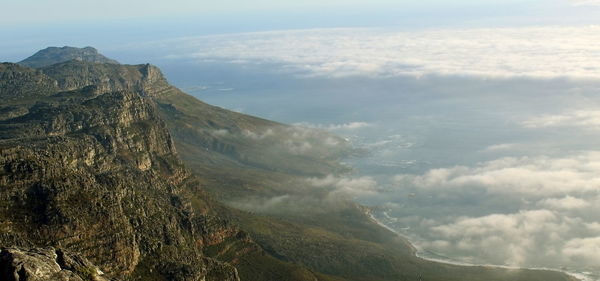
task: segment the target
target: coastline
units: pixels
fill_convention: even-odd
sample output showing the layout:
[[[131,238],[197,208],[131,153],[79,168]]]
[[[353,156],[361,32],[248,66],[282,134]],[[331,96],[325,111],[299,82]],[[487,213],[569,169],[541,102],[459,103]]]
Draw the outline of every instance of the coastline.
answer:
[[[420,259],[428,261],[452,265],[474,267],[487,267],[507,269],[514,269],[537,270],[550,271],[563,273],[573,278],[578,281],[600,281],[600,280],[596,279],[592,279],[588,276],[582,273],[576,273],[558,269],[550,268],[529,268],[509,266],[498,265],[488,264],[475,264],[463,262],[453,261],[452,260],[440,259],[423,256],[418,250],[412,243],[409,238],[390,227],[378,220],[367,207],[365,213],[374,223],[386,229],[403,238],[411,248],[415,256]]]

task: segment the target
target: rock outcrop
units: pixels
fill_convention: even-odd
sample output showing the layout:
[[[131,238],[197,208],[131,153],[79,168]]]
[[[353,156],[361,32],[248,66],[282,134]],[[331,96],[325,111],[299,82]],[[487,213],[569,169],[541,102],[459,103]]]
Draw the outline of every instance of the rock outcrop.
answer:
[[[104,273],[85,258],[79,255],[76,255],[51,247],[45,248],[24,249],[18,248],[6,248],[0,249],[0,280],[11,281],[46,281],[50,280],[57,281],[118,281],[115,279],[110,280],[104,277]]]

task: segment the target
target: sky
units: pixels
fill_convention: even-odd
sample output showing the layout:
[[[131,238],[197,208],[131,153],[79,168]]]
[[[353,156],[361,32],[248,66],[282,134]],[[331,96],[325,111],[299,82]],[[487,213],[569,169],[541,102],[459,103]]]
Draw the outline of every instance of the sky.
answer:
[[[580,25],[597,23],[600,18],[600,10],[597,1],[591,0],[440,0],[406,1],[378,0],[371,1],[359,0],[342,1],[338,0],[277,1],[271,0],[246,1],[242,0],[204,1],[180,0],[167,1],[111,0],[102,1],[90,0],[86,1],[66,0],[47,1],[41,0],[0,0],[2,15],[0,19],[0,36],[5,39],[0,42],[0,61],[16,61],[43,47],[56,45],[93,46],[110,52],[115,45],[179,37],[244,32],[316,28],[353,27],[391,27],[407,30],[434,28],[471,27],[506,27],[540,25]]]
[[[90,0],[85,1],[67,0],[46,1],[40,0],[2,0],[3,16],[0,20],[0,25],[4,26],[65,23],[97,21],[174,19],[184,17],[197,17],[254,14],[277,16],[277,14],[312,13],[319,13],[324,17],[347,11],[361,12],[360,16],[367,17],[387,11],[392,11],[400,17],[388,23],[401,22],[401,17],[406,17],[412,14],[416,16],[433,15],[447,17],[460,17],[464,18],[505,16],[509,14],[545,15],[550,16],[562,13],[583,12],[590,9],[579,9],[583,7],[598,6],[598,0],[452,0],[424,0],[420,1],[394,0],[327,0],[321,1],[315,0],[293,1],[257,0],[252,1],[240,0],[206,1],[181,0],[163,1],[152,1],[130,0],[126,1],[108,0],[104,1]]]
[[[467,0],[446,1],[438,0],[411,1],[374,0],[370,1],[358,0],[332,0],[320,1],[316,0],[292,1],[258,0],[251,1],[239,0],[207,1],[180,0],[166,1],[149,1],[134,0],[122,1],[112,0],[102,1],[90,0],[86,1],[66,0],[51,1],[31,0],[2,0],[5,13],[0,21],[1,24],[13,24],[48,23],[96,20],[106,20],[156,18],[170,18],[184,16],[205,16],[209,14],[277,13],[286,13],[322,10],[329,12],[333,12],[337,10],[374,9],[388,8],[415,11],[422,9],[433,10],[472,6],[483,7],[503,6],[509,4],[528,2],[534,3],[540,1],[490,0],[481,1]]]

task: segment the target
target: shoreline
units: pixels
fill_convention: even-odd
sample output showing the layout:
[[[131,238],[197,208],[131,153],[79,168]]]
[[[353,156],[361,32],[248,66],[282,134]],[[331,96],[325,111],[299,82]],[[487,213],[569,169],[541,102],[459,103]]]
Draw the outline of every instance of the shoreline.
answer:
[[[600,280],[596,279],[591,279],[583,273],[578,273],[570,272],[558,269],[548,268],[526,268],[522,267],[508,266],[488,264],[475,264],[442,259],[432,258],[423,256],[410,240],[409,238],[390,227],[380,221],[368,210],[365,213],[373,222],[382,227],[405,239],[412,249],[415,256],[420,259],[433,262],[451,265],[473,267],[488,267],[506,269],[534,270],[549,271],[563,273],[569,276],[574,278],[579,281],[600,281]]]

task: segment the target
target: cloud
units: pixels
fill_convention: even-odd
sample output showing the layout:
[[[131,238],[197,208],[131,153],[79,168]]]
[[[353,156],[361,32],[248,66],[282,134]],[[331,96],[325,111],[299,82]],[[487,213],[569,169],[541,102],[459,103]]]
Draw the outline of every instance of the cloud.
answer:
[[[421,175],[402,174],[395,177],[396,184],[401,186],[406,185],[429,190],[451,190],[462,191],[470,189],[481,189],[491,193],[502,194],[518,194],[522,196],[537,197],[545,197],[564,194],[582,194],[600,192],[600,152],[593,151],[570,157],[561,158],[539,157],[524,157],[520,158],[508,157],[481,163],[474,167],[458,166],[447,168],[433,169]]]
[[[540,267],[567,268],[581,272],[585,271],[598,272],[600,239],[600,215],[596,208],[600,203],[600,151],[589,151],[566,157],[506,157],[469,166],[457,166],[432,170],[416,175],[404,174],[396,176],[394,182],[397,188],[381,196],[391,198],[406,197],[399,206],[387,206],[387,212],[396,215],[395,221],[387,220],[400,228],[409,227],[413,239],[422,251],[452,257],[464,262],[480,264],[480,263],[528,267]]]
[[[590,129],[600,129],[600,111],[596,110],[577,110],[575,111],[567,112],[562,114],[546,115],[535,117],[521,123],[525,128],[536,128],[559,127],[571,127],[575,126],[580,127],[584,127]]]
[[[262,140],[269,137],[274,136],[276,133],[274,129],[270,128],[260,132],[258,130],[257,132],[249,130],[244,130],[242,131],[242,135],[247,138],[254,140]]]
[[[568,257],[572,259],[578,260],[584,263],[588,263],[592,261],[600,262],[600,237],[591,237],[593,238],[574,239],[568,242],[562,252]]]
[[[270,197],[245,197],[227,202],[228,205],[243,210],[267,214],[306,214],[317,215],[323,213],[328,213],[355,205],[350,199],[361,197],[362,198],[378,194],[378,184],[372,177],[358,177],[327,175],[329,176],[318,178],[305,178],[286,182],[288,193]]]
[[[288,126],[272,125],[274,126],[244,129],[238,132],[232,132],[225,130],[215,130],[211,131],[212,135],[219,137],[227,137],[234,141],[236,137],[242,137],[250,141],[251,145],[244,149],[266,155],[266,158],[273,157],[273,159],[281,158],[282,161],[292,161],[288,156],[296,155],[302,158],[311,158],[320,159],[325,161],[336,160],[354,153],[356,149],[353,148],[349,141],[333,134],[320,129],[297,126]],[[270,147],[267,150],[259,149],[261,147]]]
[[[327,129],[334,130],[353,130],[367,127],[371,126],[371,124],[364,122],[352,122],[343,124],[335,125],[331,125],[327,127]]]
[[[585,208],[590,206],[590,203],[583,199],[577,198],[571,196],[567,196],[559,199],[553,198],[546,199],[540,202],[542,205],[552,209],[557,209],[568,210]]]
[[[328,175],[327,177],[321,178],[312,178],[307,180],[310,185],[314,187],[325,188],[330,188],[329,197],[333,197],[336,198],[341,197],[348,198],[346,197],[354,198],[371,196],[378,193],[378,189],[377,182],[371,177],[366,176],[357,178],[332,176],[334,175]]]
[[[600,6],[600,1],[596,0],[570,0],[571,4],[572,4],[575,6]]]
[[[299,141],[287,140],[283,142],[289,152],[296,155],[301,155],[305,154],[313,149],[313,145],[311,143],[304,141]]]
[[[312,128],[316,128],[326,130],[355,130],[373,126],[372,125],[372,124],[365,122],[348,122],[350,123],[336,124],[328,124],[326,125],[322,124],[300,123],[295,124],[296,126]]]
[[[477,256],[493,263],[514,266],[533,266],[550,265],[558,267],[564,264],[577,264],[581,266],[596,266],[600,261],[598,250],[600,243],[600,231],[589,232],[587,223],[579,219],[569,217],[553,211],[544,209],[539,209],[507,214],[495,214],[479,217],[462,217],[451,223],[432,227],[428,234],[432,242],[427,242],[427,247],[444,252],[453,252],[465,257],[472,256]]]
[[[215,129],[217,130],[213,130],[212,133],[215,136],[225,136],[229,135],[229,131],[225,129]]]
[[[517,144],[509,143],[505,144],[500,144],[492,145],[487,147],[482,151],[489,152],[504,151],[508,150],[513,149],[518,146]]]
[[[455,29],[402,32],[380,29],[323,29],[265,32],[186,38],[168,41],[169,46],[178,45],[178,51],[171,56],[199,60],[221,60],[233,63],[265,63],[281,65],[280,69],[303,75],[332,77],[363,76],[374,77],[440,75],[470,75],[490,77],[534,77],[553,78],[557,77],[600,78],[600,68],[597,63],[600,58],[600,47],[597,43],[600,26],[586,26],[560,27],[551,27]],[[577,1],[576,3],[598,3],[589,1]]]

